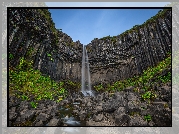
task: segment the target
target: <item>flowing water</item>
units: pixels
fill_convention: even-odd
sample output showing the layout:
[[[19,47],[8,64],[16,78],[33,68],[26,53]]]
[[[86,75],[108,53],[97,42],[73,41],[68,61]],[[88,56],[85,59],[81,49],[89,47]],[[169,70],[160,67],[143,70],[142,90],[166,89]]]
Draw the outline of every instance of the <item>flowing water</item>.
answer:
[[[89,64],[87,51],[85,47],[86,46],[83,46],[83,50],[82,63],[82,67],[81,74],[82,72],[81,82],[82,86],[81,87],[81,92],[82,92],[84,96],[94,96],[94,95],[91,89],[91,85],[90,74]]]
[[[85,47],[86,46],[83,46],[83,50],[82,63],[82,67],[81,74],[82,72],[81,83],[81,92],[82,92],[84,96],[93,96],[93,97],[95,96],[95,92],[91,90],[91,85],[90,72],[88,56],[87,51]],[[67,108],[62,106],[59,110],[59,111],[61,114],[61,118],[64,124],[66,124],[68,126],[86,126],[86,121],[84,120],[85,121],[80,121],[79,117],[76,116],[71,114],[73,110],[73,106],[76,105],[81,105],[81,103],[79,102],[75,102],[72,104]]]

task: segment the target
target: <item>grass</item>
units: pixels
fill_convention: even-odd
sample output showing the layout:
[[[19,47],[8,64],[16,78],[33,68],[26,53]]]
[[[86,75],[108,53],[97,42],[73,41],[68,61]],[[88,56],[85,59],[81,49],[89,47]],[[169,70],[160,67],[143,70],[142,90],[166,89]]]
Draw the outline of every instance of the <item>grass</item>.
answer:
[[[140,96],[144,99],[142,100],[150,100],[157,97],[155,93],[153,91],[149,91],[155,83],[161,82],[164,83],[171,81],[172,77],[171,78],[171,73],[170,71],[168,72],[164,75],[162,75],[163,71],[166,71],[166,69],[171,68],[171,55],[169,52],[167,55],[167,58],[162,61],[157,65],[153,67],[150,67],[144,71],[143,72],[140,76],[135,76],[131,78],[119,81],[117,81],[111,84],[109,84],[106,86],[101,84],[99,85],[94,86],[94,88],[98,91],[107,91],[112,92],[124,90],[126,88],[131,86],[135,87],[134,90],[135,92],[139,92],[139,89],[141,89],[145,90],[145,93]],[[174,78],[177,79],[178,77]],[[176,79],[175,81],[177,81]]]
[[[27,61],[23,58],[22,57],[19,64],[16,68],[10,69],[9,77],[9,81],[10,85],[9,89],[12,94],[15,95],[23,100],[29,100],[29,98],[34,97],[35,100],[39,100],[46,99],[54,100],[60,96],[60,100],[62,100],[67,94],[68,93],[65,87],[64,82],[56,82],[52,80],[51,79],[49,76],[43,76],[39,70],[34,70],[32,67],[32,62]],[[21,95],[16,93],[17,91],[22,94]]]
[[[145,100],[149,100],[150,101],[152,99],[156,98],[158,96],[156,94],[150,91],[145,92],[142,96],[142,99]]]

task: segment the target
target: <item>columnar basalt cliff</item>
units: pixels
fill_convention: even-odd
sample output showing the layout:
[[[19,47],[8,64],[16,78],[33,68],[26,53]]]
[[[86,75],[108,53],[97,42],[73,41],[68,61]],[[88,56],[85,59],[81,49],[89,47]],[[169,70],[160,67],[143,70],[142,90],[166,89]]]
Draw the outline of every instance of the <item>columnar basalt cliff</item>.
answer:
[[[155,16],[146,21],[144,24],[135,26],[131,29],[119,35],[111,37],[109,36],[99,39],[95,38],[86,47],[87,52],[86,57],[83,61],[89,63],[91,79],[92,87],[94,96],[86,96],[80,92],[81,73],[83,71],[82,66],[82,60],[83,46],[79,41],[73,42],[72,38],[60,30],[55,29],[55,26],[47,9],[25,9],[11,8],[8,13],[9,18],[8,22],[9,26],[8,36],[9,36],[8,42],[9,52],[8,56],[9,64],[9,108],[8,112],[9,116],[8,122],[8,126],[96,126],[160,126],[171,126],[172,105],[171,84],[171,66],[170,62],[171,58],[171,9],[166,9],[161,11]],[[125,79],[141,74],[141,76],[130,79]],[[57,82],[53,81],[49,78],[41,75],[47,75]],[[33,64],[33,68],[38,70],[32,70],[31,62]],[[152,68],[144,72],[148,67]],[[179,23],[173,23],[176,25]]]
[[[128,78],[137,75],[141,74],[143,70],[147,69],[147,68],[155,65],[165,58],[167,53],[171,51],[171,18],[172,17],[171,10],[165,10],[162,12],[160,12],[142,25],[136,25],[131,29],[125,32],[120,35],[111,37],[109,36],[99,39],[95,38],[91,43],[87,45],[87,49],[89,54],[90,64],[91,76],[91,80],[93,84],[98,83],[107,83]]]
[[[90,66],[91,80],[92,84],[105,83],[109,83],[118,80],[120,80],[134,76],[139,74],[148,67],[153,66],[165,58],[166,54],[171,51],[171,10],[167,9],[160,12],[155,16],[151,18],[142,25],[136,25],[131,29],[119,35],[111,37],[109,36],[99,39],[92,40],[91,43],[86,46],[88,51]],[[9,53],[14,56],[10,60],[10,66],[16,66],[19,62],[20,58],[24,57],[29,60],[33,60],[34,68],[40,70],[44,74],[51,76],[51,78],[57,81],[68,79],[75,81],[80,82],[81,78],[82,44],[78,41],[74,43],[71,37],[59,30],[56,30],[48,9],[14,9],[9,10]]]
[[[49,11],[46,9],[11,9],[9,12],[9,52],[13,57],[10,61],[10,66],[15,66],[18,64],[21,57],[24,57],[29,60],[33,61],[35,69],[39,69],[43,74],[50,75],[52,79],[57,81],[62,80],[69,79],[80,82],[81,76],[81,67],[82,49],[82,45],[79,41],[73,42],[71,37],[59,30],[56,30],[53,22],[50,15]]]

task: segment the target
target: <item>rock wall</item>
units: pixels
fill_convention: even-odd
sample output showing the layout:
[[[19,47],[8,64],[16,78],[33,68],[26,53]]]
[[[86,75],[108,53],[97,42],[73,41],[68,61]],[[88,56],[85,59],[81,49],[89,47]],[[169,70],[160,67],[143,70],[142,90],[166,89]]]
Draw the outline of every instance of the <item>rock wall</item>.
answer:
[[[167,53],[171,51],[171,20],[172,14],[170,9],[158,13],[157,15],[148,20],[142,25],[137,25],[123,33],[119,35],[111,37],[109,36],[99,39],[95,38],[91,43],[86,46],[88,53],[90,65],[91,79],[93,85],[103,82],[104,83],[109,83],[118,80],[120,80],[134,76],[139,74],[148,67],[156,65],[157,63],[165,58]],[[9,21],[8,19],[9,29],[8,33],[9,37],[9,54],[13,55],[9,62],[11,66],[16,66],[19,62],[20,58],[24,57],[28,60],[33,60],[34,68],[40,70],[44,74],[51,76],[51,78],[57,81],[66,79],[70,79],[73,81],[80,82],[81,78],[82,45],[80,41],[74,42],[71,37],[61,31],[56,29],[50,13],[47,9],[22,9],[14,8],[8,10]]]
[[[81,69],[82,49],[82,45],[79,41],[75,42],[66,34],[59,30],[56,30],[50,14],[47,9],[10,9],[8,13],[9,15],[9,44],[9,54],[13,55],[9,62],[11,66],[16,66],[19,62],[21,57],[24,57],[29,60],[33,60],[34,65],[33,65],[35,69],[38,69],[44,74],[51,76],[51,78],[57,81],[66,79],[70,79],[74,81],[80,81],[81,77]]]
[[[171,52],[171,38],[172,40],[171,31],[171,19],[172,15],[171,10],[165,10],[162,12],[160,12],[155,16],[150,19],[142,25],[136,25],[131,29],[117,36],[112,37],[108,36],[100,39],[95,38],[91,43],[87,45],[87,48],[90,61],[91,80],[93,84],[102,83],[107,83],[131,77],[137,75],[141,74],[143,70],[147,69],[147,68],[155,65],[166,57],[166,53]]]

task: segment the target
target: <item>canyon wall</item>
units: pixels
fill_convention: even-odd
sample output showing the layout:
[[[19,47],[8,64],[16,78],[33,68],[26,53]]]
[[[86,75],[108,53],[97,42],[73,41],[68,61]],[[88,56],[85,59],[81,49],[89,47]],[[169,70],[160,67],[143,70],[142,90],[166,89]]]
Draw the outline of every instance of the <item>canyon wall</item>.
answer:
[[[71,37],[59,30],[56,30],[50,14],[47,9],[13,9],[15,8],[9,10],[8,15],[9,13],[9,41],[8,39],[9,47],[9,54],[14,57],[9,60],[10,66],[14,66],[18,65],[21,57],[25,57],[25,59],[34,61],[33,62],[34,69],[39,69],[43,74],[48,75],[53,79],[57,81],[69,79],[80,82],[81,78],[81,69],[82,49],[82,45],[79,41],[73,42]]]
[[[69,79],[73,81],[80,82],[81,78],[82,45],[80,41],[74,42],[71,37],[61,31],[56,29],[49,12],[47,9],[23,9],[13,8],[8,10],[8,19],[9,29],[8,33],[9,55],[12,55],[9,61],[10,68],[18,65],[21,57],[25,57],[25,59],[33,61],[33,65],[35,69],[39,69],[43,74],[48,75],[53,79],[57,81]],[[143,25],[136,25],[131,29],[119,35],[111,37],[109,36],[99,39],[92,40],[91,43],[86,46],[88,53],[90,65],[91,80],[93,85],[100,83],[107,83],[131,77],[142,73],[147,67],[155,65],[166,57],[167,53],[171,51],[171,27],[172,25],[171,20],[172,14],[171,10],[164,10],[144,23]]]
[[[125,79],[136,75],[140,75],[143,71],[149,67],[154,66],[165,58],[168,52],[171,52],[172,46],[171,48],[172,42],[172,35],[171,29],[172,25],[171,20],[172,15],[171,10],[166,10],[166,9],[162,12],[160,12],[155,16],[151,18],[143,24],[134,26],[133,28],[119,35],[111,37],[109,36],[99,39],[95,38],[91,43],[87,45],[87,49],[89,54],[90,64],[91,80],[93,84],[102,83],[108,83],[119,80]]]

